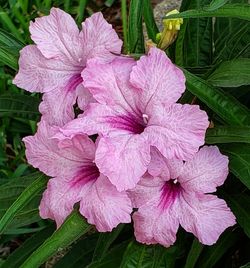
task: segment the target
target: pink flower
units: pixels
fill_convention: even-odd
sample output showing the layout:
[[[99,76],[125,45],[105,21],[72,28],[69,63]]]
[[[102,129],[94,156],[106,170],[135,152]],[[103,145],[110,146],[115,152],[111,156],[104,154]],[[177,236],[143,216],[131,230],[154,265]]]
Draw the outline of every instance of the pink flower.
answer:
[[[185,160],[190,158],[204,142],[205,131],[208,126],[208,119],[206,113],[200,110],[198,105],[182,105],[176,103],[185,89],[185,78],[181,70],[176,67],[167,57],[164,52],[156,48],[152,48],[147,56],[142,56],[139,61],[120,57],[115,59],[111,64],[101,65],[94,60],[90,61],[82,74],[84,86],[92,93],[98,103],[91,103],[84,114],[66,125],[61,131],[67,136],[71,136],[77,133],[86,133],[90,135],[97,133],[102,134],[96,153],[96,163],[102,173],[106,175],[119,191],[133,188],[147,169],[150,159],[150,146],[155,146],[165,157],[170,158],[176,157]]]
[[[132,205],[130,200],[125,192],[118,192],[105,175],[101,174],[94,162],[94,158],[96,147],[95,143],[85,135],[77,135],[71,139],[66,139],[59,142],[55,139],[49,138],[56,134],[56,129],[51,127],[42,120],[39,125],[37,133],[33,136],[26,137],[24,140],[26,147],[26,155],[29,163],[49,176],[54,177],[48,181],[47,189],[44,193],[40,206],[40,214],[42,218],[49,218],[55,220],[58,228],[73,209],[74,204],[80,202],[80,213],[87,218],[88,223],[94,224],[99,232],[110,231],[120,223],[129,223],[131,220]]]
[[[173,244],[176,239],[176,234],[180,224],[186,231],[191,232],[198,238],[200,242],[207,245],[211,245],[215,243],[220,235],[226,228],[235,224],[235,217],[227,206],[224,200],[218,198],[214,195],[208,193],[216,192],[216,187],[223,184],[228,174],[228,158],[220,153],[216,146],[203,146],[193,159],[184,163],[179,160],[167,160],[157,150],[152,151],[152,161],[150,164],[148,172],[141,180],[135,188],[128,193],[135,208],[140,208],[133,215],[135,233],[136,239],[140,242],[148,244],[154,244],[159,243],[167,247]]]
[[[86,19],[82,24],[82,29],[80,32],[72,17],[63,11],[57,8],[52,8],[49,16],[38,18],[30,24],[30,28],[31,37],[36,45],[29,45],[21,50],[19,62],[19,71],[12,83],[31,92],[38,92],[45,93],[43,96],[43,101],[40,106],[40,111],[46,120],[54,125],[62,125],[74,118],[74,111],[73,107],[77,98],[78,106],[83,110],[86,105],[92,98],[91,94],[82,86],[82,81],[81,72],[85,67],[88,59],[95,58],[102,62],[109,62],[115,57],[114,53],[120,53],[122,44],[111,25],[106,22],[101,13],[97,13]]]

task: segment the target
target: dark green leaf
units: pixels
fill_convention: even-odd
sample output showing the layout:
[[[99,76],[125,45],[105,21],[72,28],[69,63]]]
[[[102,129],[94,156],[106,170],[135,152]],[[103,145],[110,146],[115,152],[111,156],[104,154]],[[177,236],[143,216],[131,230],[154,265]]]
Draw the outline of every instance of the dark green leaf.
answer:
[[[111,245],[120,233],[125,225],[121,224],[111,232],[109,233],[100,233],[93,256],[93,261],[97,261],[101,259],[105,256],[107,251]]]
[[[190,10],[185,11],[178,14],[170,15],[164,18],[192,18],[213,17],[230,17],[248,20],[250,20],[250,5],[248,4],[227,4],[222,6],[222,7],[215,10],[209,11],[204,9]]]
[[[208,11],[213,11],[221,7],[227,3],[229,1],[227,0],[212,0],[210,4],[206,7],[203,8]]]
[[[192,246],[187,257],[186,263],[184,268],[191,268],[195,267],[195,265],[202,251],[204,246],[195,238],[194,239],[192,245]]]
[[[60,249],[70,245],[82,235],[86,233],[91,227],[77,211],[73,211],[69,217],[65,221],[61,227],[56,231],[36,250],[30,256],[19,268],[25,268],[38,267],[45,262],[48,258],[52,256]]]
[[[38,120],[40,114],[38,110],[39,102],[38,98],[33,97],[31,96],[18,94],[10,93],[12,94],[5,95],[1,95],[0,98],[0,115],[3,116],[14,116],[16,117],[28,119],[36,121]]]
[[[239,142],[250,143],[250,137],[249,132],[250,134],[250,127],[247,126],[243,127],[238,127],[222,126],[218,126],[220,127],[211,128],[207,129],[206,136],[206,143],[209,144],[224,143]]]
[[[75,245],[73,245],[69,252],[54,265],[53,268],[71,268],[80,267],[80,266],[76,266],[79,261],[80,263],[81,267],[85,267],[87,265],[91,262],[92,256],[92,252],[93,252],[98,238],[97,234],[93,234],[93,235],[85,237],[84,239],[80,239]]]
[[[197,267],[202,268],[209,268],[213,267],[227,251],[229,249],[241,238],[239,234],[236,230],[232,231],[233,230],[229,230],[224,233],[221,236],[217,242],[217,243],[212,246],[206,248],[203,252],[200,259],[197,264]]]
[[[108,253],[102,260],[94,262],[87,266],[87,268],[115,268],[120,267],[121,260],[125,250],[128,244],[128,241],[126,241],[112,248]]]
[[[13,268],[20,267],[20,266],[31,253],[39,246],[52,234],[54,230],[54,227],[55,226],[51,225],[46,228],[35,234],[24,242],[24,243],[9,256],[5,262],[1,267],[2,268]]]
[[[248,59],[241,58],[235,60],[222,62],[216,70],[208,77],[207,81],[213,85],[215,86],[224,87],[238,87],[244,85],[249,85],[250,83],[250,59]]]
[[[143,5],[143,1],[133,0],[131,0],[130,3],[129,15],[128,24],[128,37],[129,53],[143,53],[144,51],[144,40],[142,22]]]
[[[221,90],[210,85],[205,81],[192,74],[185,70],[184,71],[186,78],[186,82],[187,88],[190,92],[196,96],[203,102],[218,115],[230,125],[240,125],[238,126],[250,125],[250,113],[248,109],[233,97],[225,92],[221,91]]]
[[[34,181],[30,186],[28,186],[16,200],[8,209],[4,215],[0,220],[0,233],[3,233],[9,223],[10,223],[17,213],[19,211],[27,204],[29,203],[31,199],[33,199],[36,194],[40,192],[44,189],[47,183],[47,179],[45,175],[41,174],[39,178]]]
[[[20,49],[25,45],[22,43],[12,35],[0,29],[0,61],[4,64],[5,64],[15,70],[17,70],[18,66],[18,62],[19,54]]]
[[[155,22],[153,11],[152,7],[151,2],[150,0],[144,0],[143,3],[143,16],[145,23],[148,35],[148,36],[152,41],[156,43],[156,36],[159,31],[157,26]]]
[[[247,236],[250,238],[250,196],[247,195],[243,193],[236,195],[232,195],[226,194],[224,193],[223,195],[228,203],[231,209],[236,217],[237,221],[239,224],[243,229]]]
[[[250,190],[250,144],[227,144],[223,145],[220,145],[220,150],[221,148],[222,152],[229,156],[229,166],[230,170],[234,175],[240,179],[243,184],[245,184]]]

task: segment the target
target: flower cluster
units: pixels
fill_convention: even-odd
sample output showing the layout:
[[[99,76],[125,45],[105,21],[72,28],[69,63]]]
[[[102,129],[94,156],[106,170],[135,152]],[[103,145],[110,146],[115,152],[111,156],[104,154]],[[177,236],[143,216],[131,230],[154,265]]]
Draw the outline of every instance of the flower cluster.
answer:
[[[137,61],[127,56],[121,55],[122,42],[112,28],[104,19],[101,13],[94,14],[83,23],[80,33],[72,17],[60,9],[52,8],[50,15],[38,18],[30,26],[31,37],[35,44],[26,46],[21,52],[19,63],[20,69],[14,80],[16,85],[29,91],[43,93],[43,98],[39,108],[42,117],[35,135],[24,138],[27,159],[29,163],[51,177],[41,200],[40,209],[40,217],[54,219],[59,227],[72,211],[75,204],[79,202],[79,212],[101,232],[110,231],[120,223],[130,223],[133,218],[136,240],[149,244],[159,243],[167,247],[174,243],[179,225],[196,236],[203,243],[209,245],[215,243],[219,236],[226,228],[235,224],[235,218],[224,201],[211,194],[216,191],[216,187],[223,184],[228,174],[228,159],[220,153],[216,146],[203,146],[205,133],[209,123],[207,114],[196,105],[176,103],[185,89],[185,78],[183,72],[175,66],[162,50],[154,47]]]

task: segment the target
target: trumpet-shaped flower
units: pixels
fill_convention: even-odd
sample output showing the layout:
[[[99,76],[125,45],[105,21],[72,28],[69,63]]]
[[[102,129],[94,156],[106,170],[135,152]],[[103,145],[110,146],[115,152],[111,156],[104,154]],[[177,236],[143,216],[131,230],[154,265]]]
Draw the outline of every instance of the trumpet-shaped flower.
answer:
[[[72,211],[75,203],[80,203],[80,213],[85,216],[90,224],[94,224],[99,231],[110,231],[120,223],[127,223],[131,221],[130,213],[132,212],[131,202],[126,192],[118,192],[105,175],[101,174],[94,162],[94,158],[96,147],[95,143],[85,135],[77,135],[72,138],[59,141],[50,137],[55,135],[57,130],[49,126],[45,121],[41,121],[38,128],[38,132],[33,136],[26,137],[24,140],[26,147],[26,155],[29,163],[49,176],[54,177],[48,181],[47,189],[44,193],[40,206],[40,214],[42,218],[49,218],[55,220],[58,227],[62,224],[65,219]]]
[[[181,70],[176,67],[162,51],[156,48],[151,48],[147,56],[142,56],[138,62],[125,58],[116,58],[111,64],[101,65],[94,60],[90,61],[82,74],[84,86],[92,93],[98,103],[91,103],[84,114],[66,125],[61,130],[63,135],[70,136],[78,133],[97,134],[102,134],[96,153],[96,163],[102,173],[106,175],[119,191],[133,188],[147,169],[150,159],[150,146],[155,146],[167,158],[175,157],[186,160],[190,158],[204,142],[205,131],[208,126],[208,119],[206,113],[200,110],[198,105],[182,105],[176,103],[185,89],[185,78]]]
[[[23,48],[20,53],[19,66],[19,71],[12,83],[31,92],[39,92],[44,93],[42,102],[39,108],[45,119],[52,124],[61,126],[75,117],[73,106],[77,100],[79,108],[84,109],[86,105],[92,98],[91,94],[83,87],[81,73],[85,67],[88,59],[95,58],[102,62],[109,62],[115,57],[114,53],[120,53],[122,44],[111,25],[106,22],[101,13],[96,13],[82,23],[82,29],[80,32],[72,17],[63,11],[57,8],[51,8],[50,15],[39,18],[30,24],[31,39],[35,42],[35,45],[29,45]]]
[[[129,195],[133,204],[139,210],[133,214],[135,234],[136,238],[140,243],[153,244],[159,243],[167,247],[175,243],[177,231],[180,225],[187,231],[192,233],[198,238],[200,242],[207,245],[211,245],[215,243],[220,235],[226,228],[235,224],[235,217],[227,206],[224,200],[218,198],[214,195],[208,193],[216,192],[216,187],[223,184],[228,174],[228,158],[220,153],[216,146],[204,146],[191,160],[184,163],[179,160],[168,160],[161,155],[157,150],[152,151],[152,160],[149,166],[148,172],[140,181],[134,190],[130,190]]]

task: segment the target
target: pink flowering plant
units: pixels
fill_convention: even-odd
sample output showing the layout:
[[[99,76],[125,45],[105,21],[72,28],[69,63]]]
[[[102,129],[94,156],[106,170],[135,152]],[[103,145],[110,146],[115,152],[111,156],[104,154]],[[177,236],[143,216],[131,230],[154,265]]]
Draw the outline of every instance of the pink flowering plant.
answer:
[[[72,16],[58,7],[53,7],[45,14],[30,22],[29,32],[32,43],[24,46],[16,41],[15,45],[20,46],[18,68],[11,83],[33,95],[23,94],[23,99],[30,98],[32,109],[26,108],[26,119],[34,109],[41,117],[32,120],[32,132],[23,131],[22,140],[25,150],[25,156],[30,167],[26,166],[28,176],[23,178],[31,183],[1,217],[0,222],[0,233],[10,232],[14,220],[29,206],[38,209],[35,216],[40,220],[30,219],[14,229],[23,231],[22,225],[40,229],[30,240],[42,241],[29,249],[23,244],[26,255],[13,262],[18,253],[14,251],[3,263],[3,267],[39,267],[61,248],[66,248],[64,255],[54,267],[219,267],[220,258],[229,251],[244,257],[244,249],[238,243],[240,238],[246,240],[250,233],[248,202],[250,198],[248,190],[250,169],[249,162],[249,134],[250,116],[244,91],[249,82],[249,61],[243,37],[239,35],[237,52],[222,45],[229,44],[227,33],[220,32],[230,21],[219,17],[230,9],[244,8],[248,11],[239,18],[250,19],[249,4],[226,4],[222,1],[204,2],[203,10],[191,9],[193,1],[183,1],[180,14],[176,9],[166,14],[159,29],[155,22],[150,1],[131,0],[128,18],[126,1],[122,1],[122,19],[123,33],[122,38],[99,10],[81,21],[82,15],[77,17],[79,28]],[[233,97],[233,88],[242,88],[242,97]],[[0,201],[2,193],[10,183],[5,183],[0,190]],[[218,256],[206,262],[210,255],[218,251]],[[74,260],[74,249],[81,252]],[[15,69],[14,64],[6,60],[8,66]],[[237,73],[237,66],[242,66],[242,73]],[[191,23],[198,21],[197,16],[200,20],[195,28]],[[239,22],[232,25],[236,29]],[[143,33],[143,23],[147,29]]]

